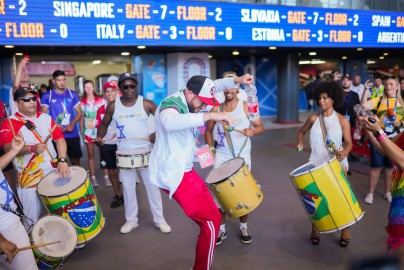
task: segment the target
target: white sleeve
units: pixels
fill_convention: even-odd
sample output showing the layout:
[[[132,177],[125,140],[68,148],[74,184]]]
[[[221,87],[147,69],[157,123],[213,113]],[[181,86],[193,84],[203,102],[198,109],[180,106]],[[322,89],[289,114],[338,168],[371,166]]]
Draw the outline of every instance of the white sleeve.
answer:
[[[227,78],[219,79],[215,80],[214,83],[216,87],[216,92],[222,92],[226,89],[232,88],[236,88],[240,85],[234,82],[234,77],[229,77],[231,78]]]
[[[196,127],[204,125],[203,116],[205,115],[202,113],[194,113],[180,114],[177,110],[172,108],[167,108],[169,109],[165,109],[159,113],[160,122],[168,132],[182,130]]]

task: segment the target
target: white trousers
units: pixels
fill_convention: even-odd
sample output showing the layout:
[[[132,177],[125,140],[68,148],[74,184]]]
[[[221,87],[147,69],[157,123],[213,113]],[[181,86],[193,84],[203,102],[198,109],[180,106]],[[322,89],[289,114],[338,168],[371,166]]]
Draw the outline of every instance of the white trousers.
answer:
[[[120,169],[120,179],[122,183],[123,189],[124,203],[125,213],[125,217],[127,221],[133,221],[138,224],[138,206],[136,190],[136,185],[137,175],[136,170],[126,170]],[[151,211],[153,216],[153,221],[157,224],[165,221],[163,214],[162,200],[160,190],[157,186],[150,182],[149,173],[149,168],[144,168],[139,170],[141,175],[145,186]]]
[[[17,188],[17,193],[22,205],[24,215],[33,221],[33,223],[36,223],[39,219],[41,212],[42,207],[40,198],[36,191],[36,188],[28,188],[20,189],[22,188]],[[28,231],[29,227],[33,225],[31,221],[24,218],[22,220],[23,224]]]
[[[21,251],[13,258],[11,265],[6,260],[7,256],[3,254],[0,257],[0,269],[19,270],[34,270],[38,269],[34,256],[31,248],[27,250]],[[25,229],[19,219],[17,222],[13,224],[6,229],[1,231],[0,232],[7,240],[13,243],[18,247],[30,246],[30,241],[27,233]]]

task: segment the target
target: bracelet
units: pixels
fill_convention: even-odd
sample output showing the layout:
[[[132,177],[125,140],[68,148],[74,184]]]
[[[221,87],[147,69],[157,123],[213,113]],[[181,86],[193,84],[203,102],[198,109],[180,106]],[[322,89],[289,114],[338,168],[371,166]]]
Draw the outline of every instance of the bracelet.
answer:
[[[36,146],[32,145],[30,147],[30,152],[33,153],[34,151],[34,147]]]
[[[375,139],[377,139],[377,141],[381,141],[386,138],[387,138],[387,136],[384,132],[383,134],[379,136]]]
[[[209,148],[212,153],[216,152],[215,151],[215,150],[214,146],[210,146]]]

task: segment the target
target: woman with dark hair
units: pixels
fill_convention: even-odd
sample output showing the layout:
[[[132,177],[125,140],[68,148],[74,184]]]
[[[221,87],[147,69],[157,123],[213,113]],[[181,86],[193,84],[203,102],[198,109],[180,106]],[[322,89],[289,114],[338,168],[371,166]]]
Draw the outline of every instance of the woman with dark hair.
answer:
[[[330,149],[326,145],[325,138],[329,139],[334,143],[337,150],[335,154],[345,173],[345,176],[349,168],[347,158],[352,148],[352,143],[349,122],[346,117],[338,113],[334,110],[334,106],[338,107],[342,105],[344,101],[343,91],[337,81],[325,81],[319,83],[314,90],[314,98],[321,112],[310,115],[304,124],[297,133],[297,150],[303,150],[303,137],[310,128],[310,136],[311,154],[309,160],[310,162],[319,160],[330,157]],[[350,239],[350,232],[349,228],[344,228],[341,233],[340,244],[341,248],[348,246]],[[320,241],[320,233],[313,227],[310,238],[314,245],[318,245]]]
[[[83,113],[82,117],[80,121],[80,129],[82,132],[83,140],[86,146],[88,154],[88,161],[92,184],[95,187],[99,186],[95,175],[94,150],[94,143],[91,141],[96,138],[97,133],[96,124],[96,119],[97,111],[100,107],[104,105],[105,101],[102,97],[96,95],[93,81],[87,80],[83,82],[84,88],[84,93],[80,103],[81,108]],[[112,186],[108,176],[104,171],[105,182],[105,186]]]

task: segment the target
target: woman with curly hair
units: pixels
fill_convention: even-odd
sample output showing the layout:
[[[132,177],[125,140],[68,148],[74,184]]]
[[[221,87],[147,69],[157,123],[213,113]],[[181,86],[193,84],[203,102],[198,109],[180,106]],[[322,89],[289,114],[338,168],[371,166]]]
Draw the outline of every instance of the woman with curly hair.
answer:
[[[347,118],[334,110],[334,106],[339,107],[344,101],[344,94],[338,82],[334,81],[325,81],[319,83],[314,90],[314,98],[321,112],[310,115],[304,124],[297,133],[297,149],[303,150],[303,138],[306,132],[311,128],[310,135],[311,154],[309,160],[310,162],[330,157],[330,150],[326,145],[322,128],[324,126],[329,139],[335,144],[337,151],[335,154],[345,173],[345,176],[349,168],[347,158],[352,148],[352,143],[350,129],[350,124]],[[340,247],[348,247],[350,240],[350,229],[346,228],[341,231]],[[320,233],[313,227],[310,238],[314,245],[318,245],[320,241]]]

